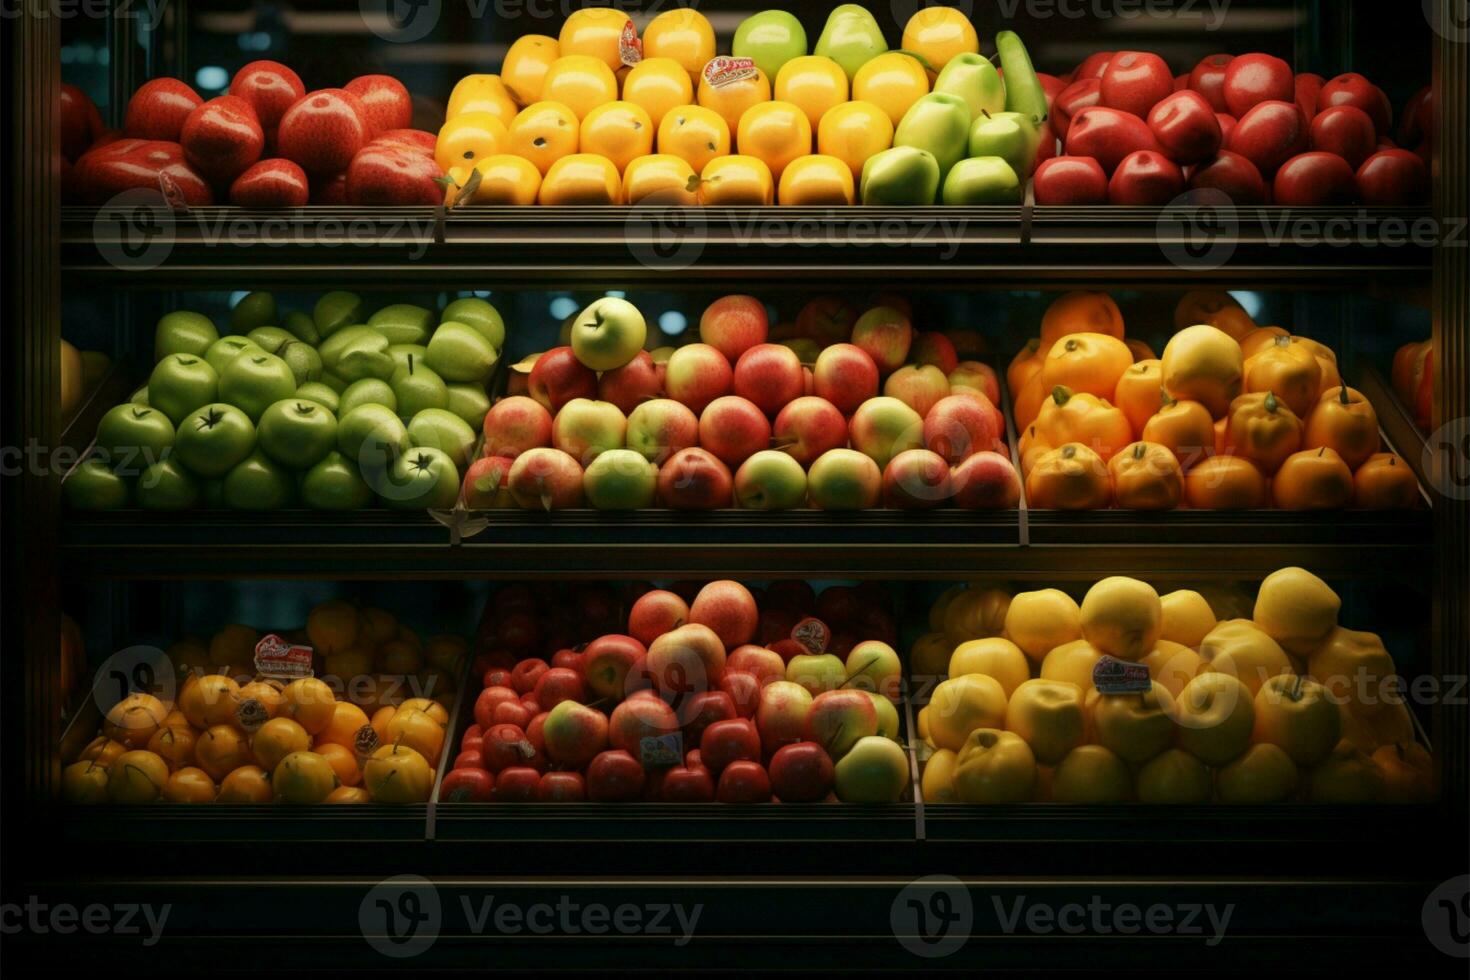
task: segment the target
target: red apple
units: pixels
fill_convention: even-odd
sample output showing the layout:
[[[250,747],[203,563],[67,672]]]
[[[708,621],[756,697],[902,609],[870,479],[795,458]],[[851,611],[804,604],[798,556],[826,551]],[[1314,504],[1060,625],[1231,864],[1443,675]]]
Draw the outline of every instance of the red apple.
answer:
[[[629,614],[629,633],[646,647],[660,636],[688,622],[689,608],[681,596],[666,590],[655,590],[647,593],[634,602]]]
[[[584,674],[584,662],[582,653],[576,650],[564,648],[557,651],[552,657],[550,662],[553,669],[558,668],[563,668],[575,671],[580,674]]]
[[[191,87],[176,78],[164,77],[148,81],[135,90],[128,102],[124,117],[123,130],[126,137],[179,143],[184,123],[188,117],[204,101]]]
[[[816,360],[813,372],[814,392],[816,396],[829,402],[844,416],[850,415],[865,401],[877,395],[879,388],[879,369],[872,356],[862,348],[850,343],[837,343],[823,350]]]
[[[818,802],[825,798],[832,789],[834,774],[833,761],[824,748],[815,742],[799,742],[783,746],[774,753],[770,760],[769,775],[774,795],[783,803],[807,803]]]
[[[493,793],[493,801],[499,803],[515,803],[532,802],[536,800],[540,781],[542,775],[540,771],[532,767],[514,766],[500,771],[496,778]]]
[[[550,669],[548,664],[543,660],[536,658],[526,658],[517,663],[511,673],[512,687],[521,695],[531,693],[540,677]],[[518,617],[507,617],[508,621]],[[534,644],[526,643],[526,647]]]
[[[735,395],[747,399],[768,416],[775,416],[783,407],[803,395],[804,381],[801,361],[791,348],[778,344],[762,343],[749,348],[740,355],[733,370],[733,388]]]
[[[587,799],[586,783],[582,774],[577,772],[548,772],[541,775],[538,784],[536,796],[537,802],[581,802]]]
[[[640,403],[659,398],[660,382],[657,369],[650,354],[645,351],[639,351],[630,362],[614,370],[603,372],[598,382],[598,399],[615,404],[625,415],[630,414]]]
[[[1019,502],[1021,487],[1020,478],[1009,458],[998,453],[986,451],[970,457],[955,467],[951,474],[955,506],[968,510],[1001,510],[1015,508]]]
[[[1194,169],[1190,177],[1189,186],[1191,190],[1212,189],[1222,192],[1237,206],[1252,206],[1264,204],[1266,200],[1266,186],[1260,172],[1252,162],[1241,155],[1227,151],[1221,151],[1213,160]]]
[[[702,763],[716,774],[732,762],[739,760],[759,761],[761,757],[761,739],[754,722],[747,718],[737,718],[713,722],[704,729],[699,745]]]
[[[625,696],[628,675],[646,654],[644,644],[632,636],[610,634],[597,638],[588,644],[582,655],[582,666],[587,685],[596,697],[617,699]]]
[[[473,769],[484,769],[483,760],[479,747],[472,749],[462,750],[455,756],[451,768],[456,769],[468,768]],[[477,737],[476,745],[480,744]]]
[[[971,393],[981,395],[994,407],[1000,402],[999,374],[990,365],[976,361],[962,361],[949,376],[952,395],[960,395]],[[996,410],[1001,422],[1000,428],[1004,427],[1004,417]]]
[[[1034,177],[1035,200],[1038,205],[1091,205],[1107,203],[1108,176],[1099,163],[1091,157],[1077,156],[1060,156],[1043,163],[1038,167]]]
[[[689,803],[708,803],[715,801],[715,786],[712,773],[702,765],[692,767],[685,765],[679,765],[668,770],[663,776],[659,798],[666,802]]]
[[[859,318],[854,327],[851,342],[868,354],[878,368],[880,375],[890,374],[906,364],[912,344],[914,334],[909,313],[895,307],[881,306],[870,309]]]
[[[380,74],[358,76],[348,82],[345,89],[358,97],[364,107],[371,131],[375,135],[379,132],[408,128],[412,120],[412,99],[404,85],[393,77]]]
[[[1222,137],[1219,121],[1213,109],[1204,97],[1197,92],[1186,90],[1169,95],[1156,106],[1148,117],[1149,127],[1169,158],[1180,164],[1192,164],[1212,158],[1220,148]]]
[[[726,580],[710,583],[700,590],[690,608],[690,622],[708,627],[715,634],[726,649],[733,649],[750,641],[755,633],[759,614],[755,599],[747,588],[738,582]]]
[[[688,448],[676,453],[659,468],[657,477],[658,499],[666,506],[675,510],[702,511],[729,508],[732,503],[733,478],[728,467],[715,455],[703,448]]]
[[[733,372],[730,361],[719,349],[708,344],[690,344],[677,349],[670,358],[665,373],[665,390],[670,398],[683,404],[698,415],[712,402],[730,392],[733,379]]]
[[[691,410],[681,403],[668,398],[659,398],[639,404],[628,416],[626,434],[627,447],[638,452],[655,464],[661,464],[676,452],[698,445],[698,418]]]
[[[256,162],[235,178],[229,189],[229,199],[231,203],[242,208],[263,210],[299,207],[309,203],[310,188],[306,173],[293,162],[279,157]]]
[[[803,741],[818,743],[834,760],[843,757],[858,739],[877,734],[878,718],[872,698],[864,690],[838,690],[819,693],[814,699],[804,721]]]
[[[487,731],[493,725],[493,712],[496,706],[502,703],[517,703],[520,695],[513,689],[508,687],[487,687],[478,694],[473,710],[475,721],[483,731]]]
[[[894,398],[908,406],[921,417],[925,415],[941,400],[950,395],[948,376],[941,368],[931,365],[921,367],[907,365],[890,375],[885,382],[883,391],[886,397]]]
[[[360,205],[409,206],[417,205],[432,206],[443,202],[444,193],[440,180],[445,174],[433,158],[393,142],[372,140],[354,155],[347,169],[345,194],[348,204]]]
[[[555,448],[534,448],[517,457],[511,470],[509,479],[512,496],[520,508],[535,510],[555,510],[581,507],[584,503],[582,467],[568,454]]]
[[[444,776],[441,784],[438,798],[440,802],[465,803],[482,803],[492,800],[495,783],[494,775],[482,768],[455,768]]]
[[[542,404],[526,396],[513,396],[498,400],[486,415],[483,425],[485,454],[513,459],[529,449],[549,446],[552,438],[553,418]]]
[[[1294,102],[1272,100],[1260,103],[1242,117],[1230,133],[1224,149],[1240,154],[1252,162],[1265,178],[1272,178],[1281,165],[1298,154],[1306,151],[1309,144],[1308,125],[1304,116]]]
[[[1428,171],[1419,156],[1406,150],[1388,149],[1377,153],[1364,162],[1357,174],[1358,196],[1362,203],[1372,206],[1399,206],[1423,203],[1427,196],[1428,184]]]
[[[916,336],[910,351],[911,363],[918,366],[936,366],[947,376],[955,370],[959,362],[959,356],[952,341],[942,333],[934,332],[923,332]]]
[[[1362,75],[1355,73],[1347,73],[1338,76],[1325,83],[1320,91],[1317,106],[1319,112],[1323,112],[1332,107],[1342,105],[1350,105],[1363,111],[1373,120],[1378,138],[1390,135],[1392,120],[1392,106],[1384,92]]]
[[[636,756],[626,751],[614,749],[602,752],[592,760],[587,769],[586,777],[588,798],[595,802],[622,802],[636,800],[642,796],[646,775]]]
[[[1003,434],[1003,419],[985,396],[969,392],[940,399],[925,417],[923,429],[924,445],[953,466],[977,453],[994,449]]]
[[[808,302],[797,315],[795,325],[798,336],[811,338],[824,347],[845,341],[849,336],[859,313],[845,299],[832,296],[822,296]]]
[[[1295,83],[1295,100],[1308,120],[1314,119],[1318,112],[1318,104],[1321,91],[1326,82],[1322,76],[1314,73],[1301,73],[1296,76]]]
[[[704,730],[712,724],[721,721],[736,719],[740,717],[734,700],[726,691],[715,689],[694,694],[688,701],[687,708],[679,712],[683,720],[682,729],[686,746],[699,744]]]
[[[490,718],[491,726],[500,725],[513,725],[523,729],[530,724],[537,712],[533,707],[529,706],[522,701],[518,700],[513,702],[507,701],[496,704],[491,711]]]
[[[542,710],[548,712],[563,701],[583,702],[587,699],[586,688],[581,674],[566,668],[554,667],[543,673],[537,681],[534,690],[534,695]]]
[[[685,708],[691,695],[717,688],[725,669],[725,647],[713,630],[704,625],[691,622],[659,637],[649,647],[646,662],[648,672],[656,688],[667,699]]]
[[[701,413],[699,425],[700,445],[733,469],[757,452],[769,447],[771,436],[771,426],[762,410],[749,400],[739,396],[724,396],[713,401]]]
[[[1333,106],[1320,112],[1312,122],[1309,130],[1312,150],[1336,154],[1341,157],[1356,171],[1377,149],[1378,139],[1374,121],[1366,113],[1354,106],[1344,104]]]
[[[1113,55],[1101,77],[1101,104],[1142,118],[1147,116],[1157,103],[1173,92],[1173,74],[1164,60],[1157,55],[1145,52],[1123,51]]]
[[[1071,124],[1076,115],[1084,109],[1100,105],[1101,93],[1101,80],[1097,78],[1086,78],[1075,81],[1060,93],[1054,101],[1050,120],[1052,128],[1057,137],[1065,142]]]
[[[1095,52],[1087,57],[1074,72],[1074,81],[1089,78],[1101,79],[1106,71],[1115,53],[1111,51]]]
[[[1332,153],[1308,152],[1297,156],[1286,162],[1276,174],[1273,190],[1273,203],[1282,206],[1326,206],[1352,204],[1357,198],[1357,184],[1354,170],[1340,157]]]
[[[497,724],[488,728],[483,736],[480,751],[486,769],[496,774],[507,768],[523,766],[539,769],[544,765],[544,759],[519,726],[512,724]]]
[[[949,464],[937,454],[924,449],[915,449],[900,453],[889,462],[883,477],[883,496],[884,506],[891,509],[913,510],[938,508],[947,504],[953,495]]]
[[[843,447],[847,444],[848,432],[847,423],[840,410],[823,397],[805,396],[793,401],[780,411],[773,427],[773,441],[805,468],[830,449]],[[873,368],[873,378],[876,385],[876,368]]]
[[[229,88],[229,94],[239,97],[250,103],[255,111],[265,135],[268,148],[275,145],[279,121],[288,109],[306,93],[303,83],[295,71],[283,64],[268,60],[257,60],[246,64],[235,73]]]
[[[1141,150],[1124,159],[1113,174],[1109,186],[1109,203],[1114,205],[1155,206],[1167,204],[1184,193],[1185,183],[1184,175],[1178,164],[1162,153]]]
[[[529,387],[531,397],[555,415],[566,403],[578,398],[596,399],[599,381],[596,372],[582,364],[576,357],[570,346],[561,346],[543,353],[536,361],[530,374]]]
[[[608,717],[596,709],[572,702],[563,702],[549,713],[541,729],[547,756],[559,765],[581,768],[599,753],[606,749],[609,741],[610,724]]]
[[[514,506],[509,490],[509,473],[515,461],[505,457],[492,456],[479,458],[470,464],[462,481],[460,499],[469,510],[503,508]]]
[[[122,192],[142,189],[158,195],[161,175],[165,175],[178,188],[187,204],[197,206],[213,204],[214,198],[210,183],[185,160],[182,149],[177,143],[157,140],[123,139],[93,148],[79,158],[72,172],[72,182],[84,203],[103,205]]]
[[[779,654],[768,648],[752,644],[746,644],[735,649],[727,656],[726,671],[737,671],[751,674],[763,684],[773,680],[783,679],[785,675],[785,663]],[[763,610],[763,615],[769,610]]]
[[[1191,72],[1189,78],[1189,88],[1202,96],[1217,113],[1229,113],[1229,106],[1225,98],[1224,89],[1226,72],[1234,57],[1229,54],[1213,54],[1202,59]]]
[[[1238,124],[1236,117],[1226,114],[1217,113],[1216,117],[1221,129],[1222,137],[1222,146],[1228,146],[1230,135]]]
[[[477,723],[473,723],[465,730],[460,743],[461,754],[471,751],[478,754],[480,740],[482,736],[481,726]]]
[[[415,129],[400,128],[383,131],[373,139],[378,142],[390,142],[426,155],[433,156],[436,148],[437,134]]]
[[[62,82],[60,87],[59,120],[62,152],[66,159],[74,162],[88,149],[92,147],[105,130],[99,111],[90,98],[77,86]]]
[[[1066,141],[1065,151],[1067,156],[1093,157],[1106,173],[1111,174],[1122,160],[1134,152],[1145,150],[1159,152],[1161,148],[1146,122],[1138,116],[1114,108],[1095,107],[1081,110],[1073,119]]]
[[[766,342],[770,330],[765,308],[761,302],[753,297],[744,295],[733,295],[715,301],[702,314],[699,327],[700,340],[720,351],[731,364],[735,363],[746,350]]]
[[[738,716],[742,718],[753,718],[759,703],[763,680],[746,671],[726,669],[719,683],[719,689],[730,696],[735,705]]]
[[[1296,90],[1295,73],[1285,61],[1265,53],[1253,53],[1234,58],[1226,68],[1223,83],[1225,110],[1239,118],[1261,103],[1272,101],[1294,102]]]
[[[277,148],[280,155],[297,162],[311,176],[328,176],[346,172],[356,153],[366,145],[372,134],[365,107],[357,96],[343,89],[322,89],[309,93],[295,102],[280,119],[277,132]]]
[[[1418,91],[1407,103],[1400,119],[1398,134],[1398,142],[1404,146],[1414,145],[1428,139],[1434,129],[1434,91],[1432,85],[1428,85]]]
[[[738,760],[729,764],[720,774],[715,797],[719,803],[740,804],[770,803],[771,799],[771,785],[767,772],[757,761]]]

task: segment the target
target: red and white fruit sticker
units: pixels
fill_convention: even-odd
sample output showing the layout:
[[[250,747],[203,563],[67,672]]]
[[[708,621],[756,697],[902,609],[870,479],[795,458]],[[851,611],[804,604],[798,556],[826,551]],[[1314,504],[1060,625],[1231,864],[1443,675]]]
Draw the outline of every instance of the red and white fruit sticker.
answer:
[[[703,78],[713,89],[719,89],[743,80],[755,77],[758,73],[753,59],[746,57],[716,56],[707,63],[702,71]]]
[[[812,654],[820,654],[826,651],[830,642],[831,634],[829,627],[822,621],[814,617],[807,617],[796,624],[789,637]]]
[[[1122,661],[1110,656],[1105,656],[1094,666],[1093,677],[1094,685],[1101,695],[1117,695],[1149,692],[1151,688],[1151,680],[1148,669],[1144,664]]]
[[[625,24],[620,35],[619,44],[619,57],[623,65],[631,67],[640,63],[643,58],[642,42],[638,35],[636,27],[630,18]]]
[[[640,760],[644,768],[666,768],[682,764],[684,759],[682,736],[681,731],[668,734],[643,737],[640,742]]]
[[[358,729],[354,736],[354,749],[360,765],[377,751],[380,746],[380,741],[377,732],[371,725],[367,724]]]
[[[260,640],[255,649],[255,665],[257,672],[268,677],[284,679],[296,679],[313,676],[312,663],[313,651],[311,647],[290,643],[277,634],[269,634]]]

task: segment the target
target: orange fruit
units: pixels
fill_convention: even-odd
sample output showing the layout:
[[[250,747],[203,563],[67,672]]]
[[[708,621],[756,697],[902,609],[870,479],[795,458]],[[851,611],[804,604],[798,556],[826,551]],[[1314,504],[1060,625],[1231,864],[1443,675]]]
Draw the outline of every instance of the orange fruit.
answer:
[[[1359,391],[1340,386],[1323,393],[1320,400],[1311,411],[1306,420],[1302,446],[1306,449],[1329,447],[1338,453],[1350,469],[1356,470],[1381,450],[1381,433],[1375,409]]]
[[[175,803],[209,803],[214,801],[219,790],[210,775],[197,767],[189,766],[178,769],[171,773],[162,795],[165,801]]]
[[[1086,510],[1105,509],[1110,505],[1111,493],[1108,467],[1100,456],[1084,445],[1071,443],[1044,454],[1035,462],[1026,481],[1027,500],[1030,507],[1041,510]]]
[[[1418,479],[1402,459],[1391,453],[1379,453],[1370,458],[1354,473],[1354,507],[1368,510],[1397,510],[1416,509],[1423,504]]]
[[[1065,294],[1053,302],[1044,315],[1041,328],[1041,349],[1047,353],[1062,336],[1080,333],[1096,333],[1114,337],[1120,340],[1124,339],[1124,320],[1116,304],[1108,294],[1102,292],[1074,291]]]
[[[660,126],[664,117],[671,109],[693,103],[695,92],[690,76],[679,63],[670,58],[645,58],[630,70],[622,85],[622,100],[641,106],[649,115],[655,128]]]
[[[500,76],[492,74],[471,74],[461,79],[455,86],[448,100],[445,116],[446,122],[466,113],[486,113],[495,118],[504,126],[508,124],[518,111],[518,106]]]
[[[500,77],[509,93],[520,106],[528,105],[540,100],[544,78],[551,65],[562,54],[557,39],[545,35],[529,34],[520,37],[511,44],[502,63]],[[503,123],[509,124],[510,119],[502,119]]]
[[[466,203],[490,205],[525,206],[534,204],[543,175],[532,162],[521,156],[509,153],[501,153],[480,160],[473,168],[480,174],[479,185]],[[449,189],[449,200],[458,198],[459,189],[467,185],[470,175],[468,168],[455,167],[448,174],[457,186]],[[395,639],[388,642],[408,643]]]
[[[643,52],[647,58],[672,58],[687,71],[692,80],[696,79],[708,61],[715,56],[716,44],[714,30],[708,19],[694,9],[680,8],[666,11],[655,17],[642,32]]]
[[[706,76],[700,75],[697,92],[697,103],[718,113],[726,122],[731,131],[735,131],[742,116],[751,107],[771,100],[771,85],[765,74],[756,68],[753,75],[716,86],[711,84]]]
[[[283,692],[285,702],[284,715],[297,721],[309,733],[314,735],[324,730],[333,720],[337,699],[331,688],[319,678],[302,678],[291,682]]]
[[[195,764],[218,781],[235,769],[254,760],[244,735],[237,729],[227,725],[216,725],[203,732],[194,745]]]
[[[807,116],[813,131],[818,131],[820,123],[828,111],[848,102],[849,82],[841,66],[830,58],[812,55],[795,57],[785,63],[778,72],[774,84],[774,99],[798,105]]]
[[[881,107],[867,101],[852,101],[837,105],[825,112],[817,125],[817,153],[840,158],[851,168],[855,181],[860,180],[863,166],[868,158],[891,147],[895,125]]]
[[[439,131],[435,149],[435,160],[445,172],[457,166],[473,167],[482,159],[504,152],[508,143],[508,132],[505,124],[497,117],[485,112],[472,112],[450,118]],[[355,630],[347,646],[356,640]],[[341,649],[339,645],[330,649]],[[355,608],[352,615],[357,616]]]
[[[620,174],[635,157],[651,154],[656,131],[648,112],[637,104],[625,101],[613,101],[599,106],[588,113],[581,123],[579,133],[580,152],[600,155],[611,160]]]
[[[773,180],[769,167],[760,158],[744,155],[728,155],[710,160],[701,171],[699,189],[701,203],[707,206],[772,205],[774,198]]]
[[[543,79],[542,88],[543,101],[559,102],[569,107],[580,121],[593,109],[618,98],[618,83],[611,69],[598,58],[582,55],[563,55],[551,64]]]
[[[671,154],[650,154],[630,161],[624,171],[622,181],[622,204],[694,205],[698,203],[697,189],[690,189],[691,179],[697,175],[686,160]]]
[[[717,112],[697,105],[686,105],[673,108],[664,117],[658,128],[657,139],[657,153],[670,154],[683,158],[694,170],[702,173],[706,164],[717,157],[727,156],[730,152],[731,142],[730,128]]]
[[[620,40],[624,29],[631,22],[626,14],[614,8],[590,7],[573,11],[562,25],[558,40],[559,55],[583,55],[597,58],[611,71],[621,68]]]
[[[765,162],[775,180],[779,180],[786,166],[796,159],[812,152],[812,130],[806,115],[799,107],[787,102],[769,102],[749,108],[740,118],[736,139],[736,146],[741,154],[756,157]]]
[[[370,724],[369,716],[359,707],[347,702],[337,702],[334,707],[333,715],[328,725],[316,735],[315,744],[319,747],[324,744],[336,744],[349,749],[355,749],[355,740],[359,731]]]
[[[621,178],[616,165],[606,157],[588,153],[579,153],[566,156],[553,163],[543,179],[538,194],[538,203],[550,206],[583,205],[610,205],[618,202],[621,191]]]
[[[1162,375],[1161,362],[1157,360],[1144,360],[1136,362],[1127,369],[1119,380],[1111,397],[1112,401],[1123,411],[1135,433],[1140,435],[1150,419],[1157,414],[1163,404]]]
[[[1149,442],[1138,442],[1114,456],[1109,465],[1114,505],[1121,509],[1147,511],[1171,510],[1178,507],[1184,495],[1184,474],[1174,452],[1169,448]]]
[[[1172,400],[1147,421],[1140,433],[1140,438],[1145,442],[1163,446],[1173,454],[1180,466],[1187,470],[1214,453],[1216,448],[1214,421],[1204,406],[1197,402]]]
[[[1295,511],[1343,509],[1351,503],[1354,489],[1353,474],[1343,459],[1336,451],[1326,447],[1314,450],[1304,450],[1293,455],[1284,462],[1272,483],[1273,498],[1278,508]]]
[[[777,199],[783,205],[834,206],[853,205],[855,197],[855,183],[851,170],[844,161],[836,157],[824,155],[807,155],[793,160],[784,170],[780,178]]]
[[[853,100],[870,102],[880,107],[896,127],[910,107],[930,90],[929,78],[920,62],[910,54],[890,51],[873,58],[861,66],[852,79],[851,91]]]
[[[1076,392],[1092,394],[1103,399],[1113,398],[1120,380],[1133,364],[1132,353],[1122,341],[1106,334],[1070,334],[1058,340],[1048,353],[1042,369],[1042,383],[1047,388],[1065,386]]]
[[[570,107],[556,101],[541,101],[528,106],[519,113],[508,128],[507,151],[531,162],[543,177],[557,160],[578,152],[580,120]]]
[[[267,771],[257,765],[243,765],[229,772],[220,783],[216,803],[270,803],[273,798],[272,786]]]
[[[209,646],[210,660],[217,668],[252,662],[259,635],[253,628],[240,624],[232,624],[226,626],[212,637]]]

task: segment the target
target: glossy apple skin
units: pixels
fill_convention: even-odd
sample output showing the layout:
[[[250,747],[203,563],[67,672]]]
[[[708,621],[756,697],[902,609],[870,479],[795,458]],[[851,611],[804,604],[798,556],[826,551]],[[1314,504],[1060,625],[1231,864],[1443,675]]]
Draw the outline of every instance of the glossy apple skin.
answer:
[[[1391,149],[1376,153],[1362,165],[1356,175],[1359,198],[1363,204],[1374,206],[1398,206],[1423,203],[1427,197],[1428,185],[1428,171],[1420,157],[1412,152],[1400,149]]]
[[[1224,83],[1227,69],[1233,59],[1231,54],[1215,54],[1206,57],[1199,62],[1189,75],[1189,88],[1202,96],[1217,113],[1226,113],[1230,111],[1224,95]]]
[[[1112,57],[1100,80],[1101,104],[1143,118],[1161,101],[1174,91],[1174,76],[1162,58],[1152,53],[1133,51],[1121,51]]]
[[[1108,198],[1110,205],[1155,206],[1167,204],[1185,192],[1185,182],[1183,173],[1179,166],[1162,153],[1150,151],[1140,151],[1129,156],[1121,162],[1110,180]]]
[[[274,209],[303,206],[308,203],[310,195],[309,181],[304,171],[293,162],[280,158],[271,158],[257,162],[239,175],[230,186],[229,199],[231,204],[248,209]]]
[[[1307,150],[1309,144],[1308,125],[1305,117],[1294,102],[1268,101],[1256,106],[1244,115],[1230,133],[1224,148],[1248,158],[1266,178],[1272,178],[1281,165],[1293,157]]]
[[[1110,51],[1093,53],[1081,63],[1073,75],[1073,81],[1089,78],[1101,79],[1106,71],[1115,53]]]
[[[392,142],[373,140],[355,154],[347,169],[345,193],[347,203],[359,205],[437,205],[443,198],[443,189],[437,181],[443,177],[443,171],[432,157]]]
[[[1306,118],[1313,119],[1317,114],[1317,108],[1321,90],[1327,81],[1322,76],[1314,73],[1301,73],[1296,76],[1295,83],[1295,100]]]
[[[90,150],[77,161],[72,176],[73,183],[82,199],[89,204],[102,205],[122,192],[137,189],[158,190],[160,174],[166,174],[181,191],[186,202],[192,206],[208,205],[214,203],[214,194],[207,180],[188,163],[179,144],[160,140],[123,139]]]
[[[252,165],[259,160],[265,144],[264,132],[251,104],[238,96],[224,95],[209,100],[194,110],[186,120],[182,129],[180,141],[186,157],[194,168],[218,185],[227,185]]]
[[[1276,175],[1273,187],[1273,202],[1280,206],[1323,206],[1352,204],[1358,193],[1355,171],[1340,157],[1332,153],[1309,152],[1295,157],[1282,166]]]
[[[1035,200],[1038,205],[1091,205],[1107,203],[1108,175],[1094,158],[1078,156],[1060,156],[1047,161],[1039,166],[1034,178]]]
[[[687,448],[675,454],[658,469],[658,495],[663,504],[673,509],[699,511],[727,508],[731,506],[733,480],[729,468],[710,452],[699,448]]]
[[[188,85],[176,78],[165,77],[147,81],[135,91],[129,100],[125,113],[123,131],[126,136],[140,139],[178,142],[185,120],[204,100]]]
[[[1132,114],[1108,107],[1095,107],[1082,110],[1073,118],[1065,144],[1066,156],[1093,157],[1110,175],[1129,154],[1142,150],[1161,151],[1159,144],[1144,119]]]
[[[258,60],[242,66],[232,78],[229,94],[245,99],[254,109],[266,137],[267,147],[274,147],[278,124],[287,109],[307,92],[298,74],[286,65],[271,60]]]
[[[1323,85],[1318,98],[1317,111],[1322,112],[1336,105],[1351,105],[1367,113],[1374,122],[1377,135],[1381,139],[1391,134],[1392,106],[1384,92],[1362,75],[1354,73],[1346,73],[1330,80]]]
[[[61,83],[59,126],[61,133],[61,144],[63,156],[68,160],[74,162],[101,136],[105,128],[98,109],[89,97],[75,85]]]
[[[1065,140],[1073,118],[1084,109],[1100,105],[1101,91],[1101,80],[1097,78],[1085,78],[1074,82],[1059,93],[1054,100],[1050,122],[1054,131],[1061,140]]]
[[[1222,192],[1237,206],[1256,206],[1266,203],[1267,191],[1265,182],[1256,166],[1243,156],[1227,151],[1221,151],[1213,160],[1194,169],[1189,180],[1190,190],[1213,189]]]
[[[412,99],[406,87],[395,78],[380,73],[355,77],[343,87],[358,97],[363,104],[371,131],[376,136],[382,132],[410,127],[412,120]]]
[[[1313,150],[1332,153],[1342,157],[1355,171],[1377,150],[1377,132],[1373,120],[1362,110],[1350,105],[1337,105],[1322,111],[1313,119],[1310,130],[1311,145]]]
[[[1149,127],[1169,158],[1182,165],[1209,160],[1219,151],[1223,139],[1218,118],[1207,100],[1197,92],[1186,90],[1171,94],[1154,107],[1147,120]]]
[[[343,89],[322,89],[308,93],[292,105],[280,119],[277,134],[277,148],[280,155],[297,162],[311,177],[324,177],[346,172],[355,154],[369,142],[371,132],[365,109],[357,96]]]
[[[1226,68],[1223,80],[1223,94],[1227,111],[1238,118],[1259,104],[1269,101],[1294,101],[1296,89],[1294,72],[1286,62],[1273,56],[1261,53],[1253,53],[1234,58]]]

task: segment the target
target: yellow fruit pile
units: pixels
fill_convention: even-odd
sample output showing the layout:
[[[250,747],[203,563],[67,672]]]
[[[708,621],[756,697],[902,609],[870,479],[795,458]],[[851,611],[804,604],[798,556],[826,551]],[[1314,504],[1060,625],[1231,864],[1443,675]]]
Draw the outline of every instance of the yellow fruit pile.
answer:
[[[1393,660],[1377,635],[1339,626],[1340,598],[1320,578],[1300,568],[1286,568],[1264,579],[1255,598],[1224,592],[1212,603],[1195,590],[1161,596],[1144,582],[1118,577],[1097,582],[1080,602],[1056,589],[1019,593],[978,586],[950,590],[930,610],[931,633],[921,636],[911,651],[911,673],[916,681],[942,677],[918,715],[924,801],[931,803],[1231,803],[1426,803],[1438,795],[1432,759],[1418,742]],[[1216,610],[1242,615],[1218,621]]]
[[[1176,333],[1159,359],[1143,342],[1126,339],[1124,320],[1115,302],[1104,292],[1073,292],[1054,301],[1043,320],[1040,334],[1014,359],[1008,371],[1029,505],[1035,509],[1086,510],[1114,507],[1131,510],[1280,508],[1285,510],[1412,509],[1422,501],[1417,478],[1400,457],[1383,451],[1377,412],[1361,393],[1344,385],[1332,349],[1276,326],[1258,326],[1228,293],[1190,292],[1175,310]]]
[[[316,653],[318,675],[285,682],[257,675],[251,663],[260,633],[244,625],[226,626],[206,643],[196,638],[181,639],[167,651],[177,674],[183,678],[175,704],[145,693],[130,694],[108,711],[98,736],[62,772],[62,797],[71,803],[414,803],[428,801],[444,744],[454,681],[462,671],[469,647],[461,636],[436,636],[425,642],[385,611],[332,600],[313,608],[304,631],[285,635],[292,642],[311,643]]]
[[[499,74],[469,74],[453,88],[435,158],[450,180],[446,203],[517,205],[703,204],[708,205],[852,205],[865,160],[892,145],[895,126],[913,103],[930,91],[933,79],[919,59],[902,50],[880,54],[863,65],[852,80],[834,59],[810,54],[790,59],[771,80],[758,68],[723,72],[710,22],[696,10],[683,8],[661,12],[643,29],[641,60],[626,64],[621,46],[628,15],[608,7],[573,11],[557,36],[525,35],[510,45]],[[959,11],[929,8],[926,22],[947,19],[971,39],[975,30]],[[957,52],[946,49],[923,53],[935,67]]]

